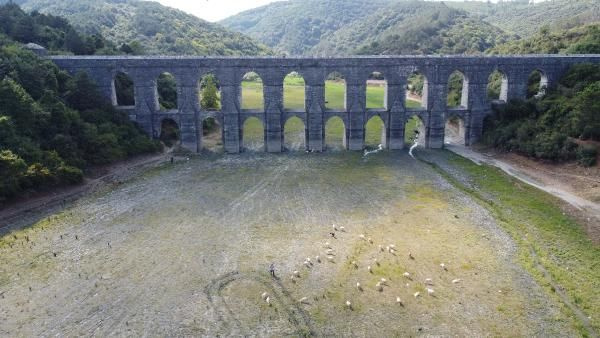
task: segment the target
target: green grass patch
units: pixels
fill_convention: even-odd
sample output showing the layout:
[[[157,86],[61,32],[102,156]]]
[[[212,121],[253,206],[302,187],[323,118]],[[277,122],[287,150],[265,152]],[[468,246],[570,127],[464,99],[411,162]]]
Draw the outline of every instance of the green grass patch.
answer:
[[[570,302],[574,304],[588,316],[591,325],[597,333],[600,329],[600,247],[592,243],[579,224],[570,217],[562,212],[557,199],[550,195],[510,177],[495,167],[484,165],[479,166],[468,160],[456,155],[452,154],[449,161],[460,170],[468,174],[477,189],[475,190],[466,187],[447,173],[435,165],[436,169],[457,187],[471,195],[494,214],[497,220],[512,237],[519,246],[519,262],[548,290],[548,294],[556,296],[552,289],[552,284],[561,286]],[[585,336],[589,335],[583,323],[564,303],[563,308],[574,321],[574,326]],[[547,271],[549,275],[545,275],[540,267]]]

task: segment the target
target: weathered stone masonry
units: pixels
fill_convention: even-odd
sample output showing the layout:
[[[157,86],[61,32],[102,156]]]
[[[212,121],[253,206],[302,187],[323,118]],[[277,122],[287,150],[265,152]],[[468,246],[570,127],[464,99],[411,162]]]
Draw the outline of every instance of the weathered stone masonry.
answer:
[[[550,55],[490,57],[474,56],[411,56],[324,58],[277,58],[247,57],[235,58],[213,57],[152,57],[94,56],[90,57],[56,56],[50,57],[58,66],[70,72],[85,71],[95,80],[104,94],[115,102],[114,77],[119,71],[127,74],[135,84],[135,107],[120,107],[150,135],[157,137],[160,133],[161,120],[171,117],[180,127],[182,145],[189,150],[198,151],[202,148],[202,121],[209,116],[214,117],[222,125],[225,150],[230,153],[240,153],[242,141],[242,126],[246,118],[256,115],[265,125],[265,147],[268,152],[281,152],[283,142],[283,126],[289,117],[296,116],[303,120],[306,127],[306,145],[309,150],[324,151],[325,122],[332,116],[340,116],[345,123],[347,149],[363,150],[366,123],[372,116],[379,115],[385,124],[385,148],[400,149],[404,147],[404,129],[406,120],[416,114],[424,122],[426,146],[432,148],[443,148],[445,123],[451,116],[458,116],[464,121],[466,145],[476,142],[481,135],[484,117],[492,110],[486,93],[489,75],[498,69],[504,76],[501,99],[525,98],[527,90],[527,78],[532,71],[539,70],[543,75],[542,84],[550,86],[573,64],[587,62],[600,63],[600,55],[559,56]],[[262,78],[264,86],[264,112],[241,110],[240,87],[243,76],[250,71],[256,72]],[[303,76],[305,81],[305,110],[290,112],[283,109],[283,81],[285,76],[294,71]],[[346,109],[342,111],[325,110],[324,87],[326,77],[333,72],[340,72],[346,80]],[[208,111],[199,105],[199,78],[208,73],[214,74],[220,83],[221,97],[221,112]],[[159,111],[156,83],[160,73],[169,72],[177,79],[178,93],[177,111]],[[366,81],[372,72],[383,73],[387,82],[387,108],[380,110],[366,109]],[[422,109],[406,109],[405,103],[407,79],[415,70],[426,76]],[[449,75],[456,69],[464,75],[462,103],[459,109],[446,107]]]

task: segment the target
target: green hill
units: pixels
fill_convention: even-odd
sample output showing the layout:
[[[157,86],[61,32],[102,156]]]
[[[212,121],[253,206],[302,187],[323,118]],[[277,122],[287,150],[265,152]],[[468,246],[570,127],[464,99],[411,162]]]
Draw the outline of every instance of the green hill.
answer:
[[[511,37],[498,28],[472,17],[465,11],[450,8],[442,3],[438,3],[415,1],[403,1],[383,8],[364,19],[347,25],[324,39],[310,51],[320,55],[333,51],[340,54],[478,54],[495,45],[508,41]]]
[[[227,55],[263,55],[272,53],[267,47],[242,34],[228,30],[217,24],[210,23],[178,10],[163,6],[156,2],[129,0],[19,0],[14,2],[19,4],[27,11],[35,11],[64,17],[80,31],[90,35],[100,33],[109,40],[120,45],[124,43],[128,44],[132,51],[137,54]],[[8,1],[0,0],[0,3]]]
[[[363,19],[394,2],[393,0],[292,0],[283,2],[277,2],[232,16],[220,22],[224,26],[248,35],[262,42],[280,52],[284,52],[295,55],[311,54],[311,49],[327,37],[346,25]]]

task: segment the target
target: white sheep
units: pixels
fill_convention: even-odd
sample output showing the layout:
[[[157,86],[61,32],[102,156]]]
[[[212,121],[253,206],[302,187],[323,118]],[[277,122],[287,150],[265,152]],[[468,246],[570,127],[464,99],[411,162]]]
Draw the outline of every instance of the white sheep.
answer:
[[[402,306],[403,306],[403,303],[400,297],[396,297],[396,303]]]
[[[426,280],[425,278],[425,284],[429,285],[433,285],[432,279],[431,278],[427,278]]]
[[[321,261],[320,256],[316,255],[318,256],[315,256],[315,260],[319,263],[321,263]]]
[[[334,257],[330,256],[327,256],[327,260],[330,262],[334,262]]]
[[[311,259],[308,257],[306,258],[306,262],[311,263],[312,266],[312,264]]]
[[[410,280],[410,276],[411,276],[409,272],[404,272],[403,275],[405,278],[409,278]]]
[[[352,309],[352,305],[350,301],[347,300],[345,303],[346,307],[350,309]]]
[[[297,302],[302,303],[307,303],[308,299],[307,297],[304,297],[302,298]]]
[[[300,275],[299,271],[295,270],[293,273],[294,276],[298,278],[300,277]]]
[[[325,247],[331,249],[331,246],[329,242],[325,242],[324,245]]]
[[[329,255],[334,253],[334,250],[332,249],[328,249],[327,248],[326,253]]]
[[[388,246],[386,246],[386,251],[391,252],[391,248]]]
[[[365,240],[365,235],[364,234],[360,234],[359,237],[361,240]]]
[[[451,281],[453,282],[451,283],[456,284],[458,283],[462,280],[460,279],[455,279]]]
[[[369,243],[372,244],[373,244],[373,241],[371,237],[369,237],[368,240]]]
[[[414,260],[414,257],[410,251],[408,255],[410,259]]]
[[[414,297],[417,298],[420,296],[420,292],[416,292],[415,294],[414,292]]]
[[[431,296],[433,296],[435,292],[433,289],[429,288],[427,288],[427,293]]]
[[[443,263],[441,263],[440,266],[443,270],[447,271],[447,268],[445,264]]]
[[[266,300],[267,296],[268,298],[268,294],[267,292],[263,292],[261,295],[262,300]]]
[[[340,226],[340,231],[345,232],[345,227],[344,226]]]
[[[362,288],[360,282],[357,282],[356,285],[357,290],[362,291]]]
[[[380,282],[382,285],[386,285],[387,281],[385,278],[382,278],[381,277]]]
[[[371,274],[372,272],[372,270],[371,266],[368,266],[367,269]]]
[[[303,264],[308,268],[311,268],[311,266],[310,262],[306,261],[305,260]]]
[[[332,224],[333,231],[337,231],[337,228],[335,224]]]
[[[379,282],[377,282],[376,287],[377,291],[382,292],[383,290],[383,285]]]
[[[393,244],[390,244],[389,246],[390,248],[395,250],[396,248],[397,247]]]
[[[270,297],[266,297],[265,302],[270,306],[271,306],[270,299]]]
[[[358,263],[357,265],[356,261],[352,261],[351,264],[352,265],[356,268],[358,268]]]
[[[384,249],[382,245],[379,245],[378,247],[380,252],[384,252]]]

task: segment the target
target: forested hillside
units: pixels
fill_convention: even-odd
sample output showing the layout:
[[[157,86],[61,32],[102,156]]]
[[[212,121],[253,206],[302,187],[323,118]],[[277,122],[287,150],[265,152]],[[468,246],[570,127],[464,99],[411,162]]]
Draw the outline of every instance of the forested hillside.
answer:
[[[116,110],[99,94],[94,83],[83,73],[72,76],[61,70],[52,62],[38,57],[30,51],[24,49],[16,41],[29,41],[31,36],[37,42],[49,48],[51,52],[67,51],[77,54],[92,54],[108,48],[98,43],[105,40],[101,35],[88,36],[76,32],[64,19],[36,14],[26,15],[15,5],[0,6],[2,20],[0,35],[0,204],[7,199],[25,193],[59,185],[75,184],[82,181],[85,169],[93,165],[110,163],[133,155],[158,151],[161,145],[146,136],[126,115]]]
[[[241,13],[221,21],[222,25],[250,36],[281,52],[285,52],[292,55],[310,54],[313,48],[325,38],[346,25],[363,20],[379,10],[394,2],[394,0],[346,0],[342,1],[336,0],[295,0],[291,1],[278,2]]]
[[[466,12],[450,8],[441,3],[409,1],[403,1],[383,8],[369,16],[346,26],[323,39],[311,52],[320,55],[326,55],[330,51],[334,51],[338,54],[475,54],[480,53],[497,44],[508,41],[510,37],[501,30],[482,21],[470,17]]]
[[[128,0],[16,0],[25,10],[30,11],[35,10],[41,12],[60,16],[65,18],[81,32],[90,35],[100,34],[107,39],[116,43],[127,45],[127,50],[134,54],[173,54],[196,55],[262,55],[269,54],[270,50],[265,46],[256,42],[250,38],[239,33],[228,30],[219,25],[210,23],[178,10],[163,6],[156,2]],[[8,0],[0,0],[1,4]]]

